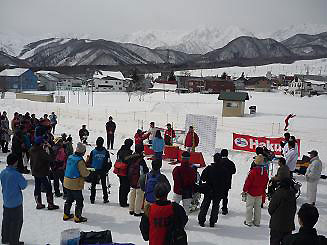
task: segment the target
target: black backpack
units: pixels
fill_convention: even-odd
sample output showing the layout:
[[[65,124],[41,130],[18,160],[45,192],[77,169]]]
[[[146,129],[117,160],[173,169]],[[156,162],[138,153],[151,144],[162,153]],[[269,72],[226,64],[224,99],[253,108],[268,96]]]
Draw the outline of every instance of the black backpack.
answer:
[[[80,245],[86,245],[99,244],[97,245],[106,244],[111,244],[112,242],[111,230],[105,230],[105,231],[101,231],[97,232],[93,231],[87,232],[81,232],[80,235]]]
[[[184,227],[182,227],[181,223],[177,216],[175,216],[175,206],[176,205],[172,204],[173,206],[174,214],[169,227],[167,233],[165,241],[165,245],[186,245],[188,244],[187,239],[187,235],[184,229]]]

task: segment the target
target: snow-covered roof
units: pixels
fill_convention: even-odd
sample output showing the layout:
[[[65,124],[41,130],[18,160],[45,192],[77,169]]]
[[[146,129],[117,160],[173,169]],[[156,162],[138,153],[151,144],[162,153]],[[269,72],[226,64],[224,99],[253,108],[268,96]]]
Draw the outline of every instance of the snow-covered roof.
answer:
[[[6,69],[0,72],[0,76],[11,76],[15,77],[16,76],[20,76],[24,73],[28,71],[30,69],[24,68],[16,68],[12,69]]]
[[[60,74],[58,72],[54,71],[41,70],[36,72],[38,74]]]
[[[310,80],[306,80],[307,83],[310,83],[314,85],[323,85],[327,84],[327,82],[322,81]]]
[[[167,90],[175,91],[177,88],[177,84],[169,84],[157,83],[153,83],[153,85],[152,89]]]
[[[115,78],[116,79],[121,80],[125,80],[125,79],[122,73],[118,71],[119,72],[113,71],[105,71],[99,70],[101,71],[96,71],[94,75],[93,74],[93,78],[96,78],[101,79],[107,77]]]

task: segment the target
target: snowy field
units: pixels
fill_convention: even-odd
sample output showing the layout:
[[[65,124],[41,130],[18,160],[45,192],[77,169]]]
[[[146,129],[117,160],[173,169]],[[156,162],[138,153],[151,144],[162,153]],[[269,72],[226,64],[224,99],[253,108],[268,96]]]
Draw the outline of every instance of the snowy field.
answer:
[[[15,111],[36,113],[39,117],[46,113],[56,112],[59,118],[59,123],[56,134],[67,133],[72,135],[76,144],[78,137],[78,130],[82,124],[86,124],[90,132],[89,142],[93,143],[98,136],[105,136],[105,124],[110,114],[117,124],[117,132],[115,140],[115,150],[112,151],[115,155],[125,138],[132,137],[138,128],[148,129],[150,121],[155,121],[158,127],[163,127],[168,122],[173,123],[175,129],[184,129],[185,115],[190,113],[204,115],[216,116],[218,120],[216,149],[226,148],[230,150],[230,157],[235,163],[237,167],[237,173],[234,177],[229,200],[229,214],[225,216],[220,215],[216,228],[200,227],[197,222],[197,213],[191,214],[186,228],[190,245],[238,244],[269,244],[269,215],[267,211],[267,202],[262,212],[262,220],[261,227],[248,227],[243,225],[245,214],[245,203],[241,202],[242,187],[254,154],[232,151],[232,132],[257,136],[282,136],[283,122],[287,114],[292,113],[298,116],[291,121],[290,132],[301,139],[301,156],[310,150],[317,149],[323,163],[327,164],[327,109],[327,96],[298,98],[278,93],[260,93],[250,92],[250,100],[246,102],[246,116],[242,118],[221,118],[222,102],[217,100],[218,95],[161,93],[146,95],[139,102],[139,97],[134,96],[129,103],[127,94],[121,93],[94,93],[94,107],[92,107],[92,94],[60,92],[66,96],[66,104],[42,103],[14,99],[14,94],[7,94],[5,99],[0,101],[0,111],[7,110],[11,118]],[[96,204],[91,205],[89,199],[90,194],[87,183],[84,193],[84,215],[88,218],[88,222],[84,224],[76,224],[72,221],[62,222],[64,200],[60,198],[55,198],[55,203],[61,206],[57,211],[36,210],[33,194],[34,186],[34,181],[31,175],[27,175],[29,186],[24,192],[24,222],[21,238],[27,244],[32,245],[59,244],[60,234],[63,230],[70,228],[79,228],[84,231],[111,229],[115,242],[132,242],[138,245],[147,244],[142,238],[139,229],[139,218],[128,215],[128,209],[118,207],[118,179],[111,171],[110,175],[111,191],[109,204],[102,204],[102,192],[98,190]],[[317,227],[319,233],[327,236],[327,180],[321,180],[318,187],[317,207],[321,213]],[[302,183],[302,194],[298,200],[298,207],[306,201],[306,184],[302,175],[295,178]],[[172,174],[173,166],[164,163],[162,171],[172,181]],[[249,116],[247,108],[251,105],[257,105],[257,112],[256,116]],[[0,168],[5,168],[5,155],[0,153]],[[212,159],[211,155],[205,154],[206,163],[210,163]],[[112,161],[117,160],[112,155]],[[295,222],[298,230],[297,218]]]

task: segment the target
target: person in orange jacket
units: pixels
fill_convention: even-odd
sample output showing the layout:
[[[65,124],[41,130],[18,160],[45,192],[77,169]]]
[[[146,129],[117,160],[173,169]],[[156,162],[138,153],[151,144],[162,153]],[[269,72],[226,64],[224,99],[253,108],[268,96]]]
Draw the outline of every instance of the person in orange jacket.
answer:
[[[195,152],[195,147],[197,147],[199,143],[199,139],[198,135],[194,132],[194,129],[192,125],[191,127],[190,125],[189,130],[186,136],[184,145],[188,152]]]

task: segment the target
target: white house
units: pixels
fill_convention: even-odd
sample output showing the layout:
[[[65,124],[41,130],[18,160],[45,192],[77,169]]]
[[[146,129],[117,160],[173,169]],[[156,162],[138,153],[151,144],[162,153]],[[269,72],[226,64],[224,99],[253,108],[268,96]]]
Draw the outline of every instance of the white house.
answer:
[[[292,80],[293,81],[289,83],[288,90],[289,93],[295,96],[304,96],[309,95],[312,89],[311,84],[310,82],[307,82],[297,77],[296,77]]]
[[[93,87],[94,91],[101,92],[107,92],[122,91],[120,92],[126,91],[126,90],[129,85],[130,81],[125,79],[125,78],[121,72],[108,71],[104,71],[100,70],[94,73],[93,78]]]

